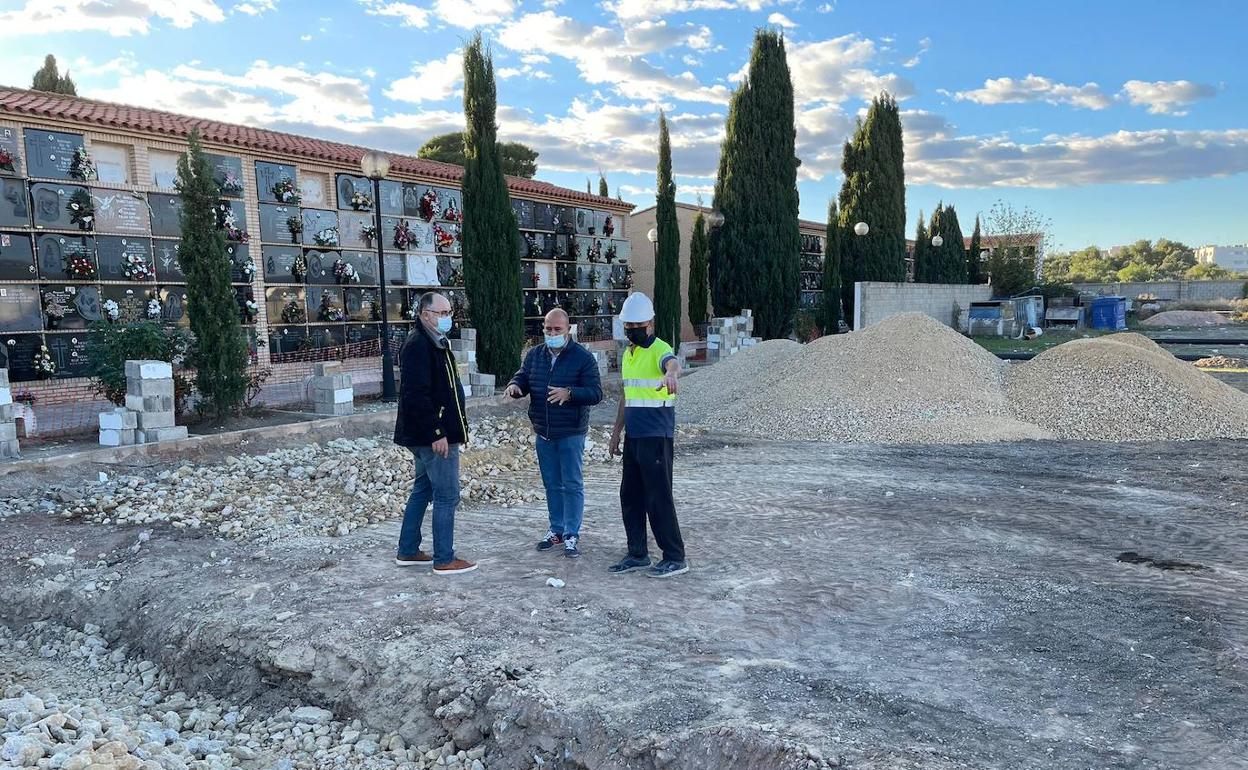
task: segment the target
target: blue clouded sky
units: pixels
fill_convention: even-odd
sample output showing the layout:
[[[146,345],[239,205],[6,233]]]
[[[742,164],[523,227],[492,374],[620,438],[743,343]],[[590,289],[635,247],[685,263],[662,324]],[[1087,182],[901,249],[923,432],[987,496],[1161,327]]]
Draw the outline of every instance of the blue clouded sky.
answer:
[[[840,147],[871,95],[885,88],[900,98],[906,130],[909,221],[943,201],[957,205],[965,230],[999,198],[1050,217],[1056,247],[1104,246],[1164,236],[1195,244],[1248,242],[1248,68],[1242,64],[1248,4],[1231,0],[1184,3],[1114,0],[1036,3],[966,0],[937,3],[870,0],[482,0],[336,0],[0,0],[0,62],[6,83],[23,87],[48,51],[69,66],[84,95],[413,153],[430,135],[462,127],[460,48],[476,26],[492,40],[498,76],[501,135],[539,149],[539,178],[579,189],[601,169],[625,198],[643,207],[653,203],[657,111],[665,108],[671,117],[679,198],[710,197],[728,97],[746,63],[754,29],[767,25],[784,29],[796,85],[802,217],[819,221],[840,185]]]

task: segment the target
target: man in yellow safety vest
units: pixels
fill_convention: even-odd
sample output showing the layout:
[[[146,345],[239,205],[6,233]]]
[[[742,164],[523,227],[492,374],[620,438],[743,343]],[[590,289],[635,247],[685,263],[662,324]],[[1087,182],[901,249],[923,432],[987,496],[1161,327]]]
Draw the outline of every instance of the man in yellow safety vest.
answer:
[[[629,345],[622,359],[623,392],[610,443],[611,455],[620,454],[621,430],[625,436],[622,456],[621,507],[628,548],[628,554],[609,570],[619,574],[645,569],[650,577],[669,578],[689,571],[675,508],[672,489],[675,404],[680,366],[671,346],[654,335],[654,306],[644,293],[634,292],[627,297],[621,309],[620,316]],[[652,566],[647,544],[647,517],[656,542],[662,552],[662,561]]]

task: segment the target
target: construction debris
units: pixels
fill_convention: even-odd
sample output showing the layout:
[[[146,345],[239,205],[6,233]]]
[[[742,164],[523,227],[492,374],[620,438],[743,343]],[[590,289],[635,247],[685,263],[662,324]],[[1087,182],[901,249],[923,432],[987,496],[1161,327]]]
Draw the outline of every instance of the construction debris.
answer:
[[[1197,327],[1230,324],[1231,320],[1225,315],[1208,311],[1172,310],[1155,314],[1140,322],[1141,326],[1152,327]]]

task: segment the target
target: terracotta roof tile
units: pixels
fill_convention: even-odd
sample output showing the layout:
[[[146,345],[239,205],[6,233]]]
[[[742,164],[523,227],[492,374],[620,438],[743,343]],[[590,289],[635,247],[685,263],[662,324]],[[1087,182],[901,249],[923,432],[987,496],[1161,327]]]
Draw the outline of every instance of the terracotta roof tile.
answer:
[[[176,138],[185,138],[197,127],[206,142],[233,146],[257,153],[274,152],[337,165],[356,166],[367,148],[359,146],[120,104],[22,89],[0,88],[0,115],[7,113],[36,118],[70,120],[104,127],[151,133]],[[635,205],[613,199],[588,194],[542,181],[508,176],[507,183],[514,194],[539,196],[565,202],[630,211]],[[388,152],[394,172],[449,182],[459,182],[464,174],[461,166]]]

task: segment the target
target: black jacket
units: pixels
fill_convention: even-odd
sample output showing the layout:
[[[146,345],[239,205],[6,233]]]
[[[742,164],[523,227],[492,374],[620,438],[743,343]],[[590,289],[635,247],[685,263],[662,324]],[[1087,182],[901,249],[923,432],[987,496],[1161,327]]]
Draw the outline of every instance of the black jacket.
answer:
[[[590,407],[601,402],[603,395],[596,361],[588,350],[574,341],[570,341],[566,347],[554,360],[552,368],[552,353],[544,343],[531,349],[527,354],[520,369],[509,382],[518,386],[523,394],[531,396],[528,413],[537,434],[551,440],[588,433]],[[547,390],[550,386],[571,388],[571,399],[564,404],[552,404],[547,401]]]
[[[452,445],[465,443],[468,431],[464,403],[464,394],[453,354],[445,337],[435,337],[418,321],[415,330],[407,338],[399,354],[401,373],[399,400],[393,442],[404,447],[428,446],[445,437]]]

